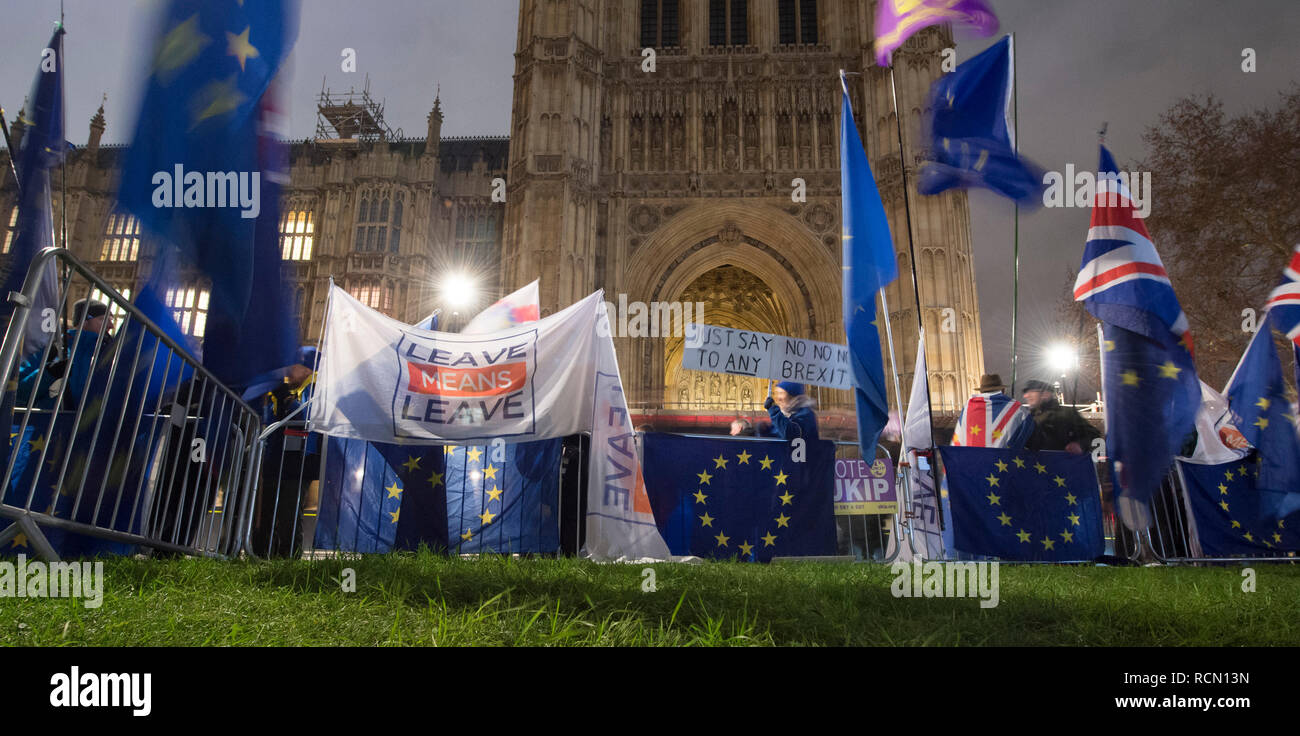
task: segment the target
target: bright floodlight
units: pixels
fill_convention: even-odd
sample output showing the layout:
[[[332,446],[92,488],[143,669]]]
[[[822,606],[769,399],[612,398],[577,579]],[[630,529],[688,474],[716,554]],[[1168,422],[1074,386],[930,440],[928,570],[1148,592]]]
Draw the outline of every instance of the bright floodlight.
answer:
[[[474,303],[478,295],[478,287],[474,279],[462,273],[455,273],[447,275],[442,281],[440,287],[443,301],[452,308],[461,308],[469,306]]]
[[[1071,346],[1063,344],[1059,344],[1049,348],[1047,355],[1048,362],[1054,371],[1063,374],[1067,373],[1072,370],[1077,366],[1078,358],[1076,350]]]

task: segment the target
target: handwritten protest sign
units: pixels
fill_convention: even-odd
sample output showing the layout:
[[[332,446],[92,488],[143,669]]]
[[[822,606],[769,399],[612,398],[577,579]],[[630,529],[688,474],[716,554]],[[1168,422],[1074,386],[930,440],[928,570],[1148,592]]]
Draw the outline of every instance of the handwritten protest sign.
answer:
[[[849,355],[846,346],[739,329],[688,323],[682,368],[783,381],[787,380],[839,389],[852,388]]]

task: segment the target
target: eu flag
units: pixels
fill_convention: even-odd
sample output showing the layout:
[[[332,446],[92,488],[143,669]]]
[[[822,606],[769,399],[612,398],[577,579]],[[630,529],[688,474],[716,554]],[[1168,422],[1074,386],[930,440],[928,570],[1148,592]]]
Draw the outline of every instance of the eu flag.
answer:
[[[842,240],[842,270],[843,316],[853,372],[859,441],[864,457],[874,457],[877,439],[888,421],[888,408],[882,350],[875,303],[877,293],[898,277],[898,267],[888,223],[880,196],[854,121],[846,85],[841,72],[842,104],[840,139],[843,235]]]
[[[559,548],[558,494],[562,438],[493,446],[446,446],[446,475],[447,546],[459,553],[498,553],[502,554],[553,553]]]
[[[1090,456],[1058,452],[1031,452],[997,448],[945,447],[939,448],[945,468],[955,548],[963,552],[1019,561],[1079,561],[1095,559],[1104,552],[1099,486]]]
[[[1216,465],[1196,465],[1179,460],[1179,467],[1186,486],[1188,502],[1196,523],[1196,537],[1205,556],[1253,555],[1285,551],[1300,551],[1300,510],[1280,517],[1275,511],[1282,506],[1283,492],[1260,488],[1257,484],[1263,473],[1256,455],[1232,462]]]
[[[414,549],[422,543],[439,550],[444,549],[447,521],[444,494],[445,470],[442,446],[405,446],[329,437],[324,475],[322,483],[313,548],[366,553],[382,553],[397,549]]]
[[[644,479],[656,522],[672,554],[747,561],[767,562],[777,556],[813,556],[834,554],[836,538],[833,507],[834,445],[831,441],[808,442],[803,462],[794,462],[790,443],[770,440],[728,440],[649,433],[644,436]]]
[[[1042,201],[1042,172],[1016,153],[1013,126],[1009,117],[1014,73],[1012,37],[1008,36],[962,64],[951,73],[943,76],[931,87],[926,125],[932,157],[922,168],[918,189],[921,194],[934,195],[952,188],[983,187],[1028,206]]]
[[[220,379],[230,384],[288,363],[294,344],[284,338],[292,334],[293,315],[275,300],[282,298],[278,251],[273,252],[277,200],[276,176],[282,162],[265,132],[271,111],[263,98],[297,36],[297,0],[266,0],[259,2],[169,0],[162,11],[137,126],[123,166],[119,197],[120,206],[135,215],[149,235],[176,247],[211,283],[204,361]]]
[[[51,200],[50,169],[62,164],[67,148],[64,123],[63,40],[65,32],[61,24],[55,31],[46,48],[53,50],[53,56],[43,56],[24,112],[26,129],[16,159],[19,188],[18,217],[0,295],[20,291],[34,256],[43,249],[55,245]],[[52,334],[43,331],[41,315],[45,307],[57,307],[58,297],[57,277],[52,262],[44,273],[24,336],[24,347],[19,359],[45,347]],[[0,308],[0,314],[6,322],[13,307],[6,300]]]
[[[1297,433],[1296,420],[1285,392],[1286,387],[1269,320],[1256,332],[1229,381],[1226,391],[1234,425],[1251,445],[1257,448],[1259,464],[1257,487],[1279,493],[1268,498],[1284,505],[1274,510],[1280,517],[1300,508],[1300,437]]]
[[[130,319],[113,339],[84,332],[70,343],[69,383],[48,413],[30,415],[16,458],[6,502],[23,506],[31,496],[33,511],[119,531],[143,534],[151,502],[145,491],[157,448],[166,436],[164,421],[154,414],[161,398],[193,375],[193,369],[179,359],[137,319]],[[60,556],[107,553],[126,554],[133,548],[57,529],[44,530]],[[137,307],[175,341],[183,345],[185,337],[171,320],[166,307],[147,286],[137,300]],[[95,368],[82,379],[76,378],[78,365],[89,367],[95,353]],[[220,439],[213,436],[207,452],[221,457]],[[203,466],[206,472],[220,472],[215,463]]]

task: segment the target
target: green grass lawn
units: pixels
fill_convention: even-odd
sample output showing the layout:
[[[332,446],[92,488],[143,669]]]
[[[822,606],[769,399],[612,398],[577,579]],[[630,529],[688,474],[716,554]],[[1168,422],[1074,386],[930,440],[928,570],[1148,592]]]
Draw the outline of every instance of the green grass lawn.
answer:
[[[643,592],[643,565],[599,565],[577,560],[451,559],[423,553],[321,561],[107,560],[103,604],[87,610],[78,599],[0,599],[0,645],[253,645],[257,646],[370,645],[670,645],[1279,645],[1300,645],[1300,565],[1256,565],[1256,593],[1241,592],[1242,568],[1127,568],[1002,565],[999,606],[983,610],[976,599],[893,598],[889,566],[810,563],[762,565],[727,563],[654,565],[657,591]],[[339,578],[344,567],[355,571],[356,592],[342,592]]]

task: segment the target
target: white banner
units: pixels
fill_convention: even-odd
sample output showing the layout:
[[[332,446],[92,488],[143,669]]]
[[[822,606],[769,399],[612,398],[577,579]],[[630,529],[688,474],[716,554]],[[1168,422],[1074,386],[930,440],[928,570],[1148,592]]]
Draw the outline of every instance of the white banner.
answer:
[[[592,431],[592,448],[589,470],[587,553],[598,559],[666,559],[669,554],[654,522],[633,445],[633,431],[621,385],[612,339],[597,335],[599,321],[607,319],[601,291],[545,319],[492,333],[468,335],[421,330],[373,311],[336,286],[332,288],[308,429],[332,436],[395,444],[486,443],[499,437],[508,442],[532,441]]]
[[[852,389],[851,365],[847,346],[739,329],[689,323],[686,327],[686,341],[682,362],[683,368],[782,381],[786,380],[838,389]]]

